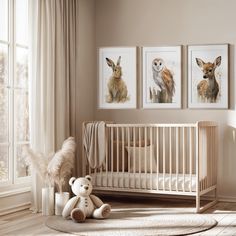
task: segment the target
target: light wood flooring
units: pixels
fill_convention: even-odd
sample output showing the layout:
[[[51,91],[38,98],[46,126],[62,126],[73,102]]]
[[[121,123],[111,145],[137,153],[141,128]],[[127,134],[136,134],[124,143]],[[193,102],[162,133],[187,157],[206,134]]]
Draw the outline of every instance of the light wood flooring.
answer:
[[[61,235],[65,236],[70,234],[61,233],[48,228],[44,223],[46,217],[41,215],[40,213],[36,214],[32,214],[30,210],[25,210],[10,214],[4,216],[0,216],[0,236],[7,235],[22,235],[26,236],[33,235],[42,235],[46,236],[53,235]],[[120,197],[105,199],[105,201],[110,203],[113,209],[125,208],[150,207],[156,207],[161,209],[160,214],[164,211],[175,213],[189,213],[194,212],[194,201],[184,200],[179,201],[175,200],[168,201],[161,199],[149,199],[145,198],[141,199],[134,198]],[[209,215],[218,220],[218,225],[210,230],[200,233],[193,235],[200,236],[206,236],[224,235],[231,236],[236,235],[236,203],[218,202],[214,207],[203,213]]]

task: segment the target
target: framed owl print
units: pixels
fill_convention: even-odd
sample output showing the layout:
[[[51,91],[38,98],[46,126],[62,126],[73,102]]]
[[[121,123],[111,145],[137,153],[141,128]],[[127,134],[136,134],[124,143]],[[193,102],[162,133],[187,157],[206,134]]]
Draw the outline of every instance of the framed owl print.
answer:
[[[181,51],[182,46],[170,46],[166,47],[143,47],[142,50],[142,88],[143,97],[142,101],[143,105],[143,108],[156,109],[156,108],[163,109],[181,108]]]

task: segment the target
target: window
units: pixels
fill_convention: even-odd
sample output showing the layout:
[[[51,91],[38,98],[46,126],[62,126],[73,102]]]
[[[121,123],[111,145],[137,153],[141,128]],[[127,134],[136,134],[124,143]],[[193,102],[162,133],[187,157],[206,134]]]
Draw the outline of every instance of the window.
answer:
[[[23,183],[29,180],[29,169],[22,154],[22,145],[29,145],[29,119],[28,84],[28,0],[0,0],[0,186],[6,185],[8,186]]]

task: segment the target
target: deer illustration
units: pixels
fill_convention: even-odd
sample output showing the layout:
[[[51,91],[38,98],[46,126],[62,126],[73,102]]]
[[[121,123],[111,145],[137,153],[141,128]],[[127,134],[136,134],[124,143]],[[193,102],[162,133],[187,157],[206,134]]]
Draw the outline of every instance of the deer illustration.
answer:
[[[197,87],[198,95],[201,99],[201,100],[206,102],[215,103],[219,92],[219,85],[215,77],[215,69],[220,66],[221,62],[221,56],[218,56],[213,63],[209,62],[205,63],[202,59],[198,58],[196,58],[196,62],[197,64],[201,69],[203,73],[203,76],[204,80],[202,80],[198,83]]]

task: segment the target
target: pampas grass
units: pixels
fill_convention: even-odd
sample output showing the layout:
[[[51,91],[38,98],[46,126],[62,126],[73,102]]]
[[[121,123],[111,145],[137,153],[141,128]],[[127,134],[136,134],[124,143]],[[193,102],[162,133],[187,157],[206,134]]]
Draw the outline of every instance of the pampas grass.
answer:
[[[64,141],[61,150],[60,150],[54,155],[52,159],[49,163],[47,168],[47,172],[49,176],[49,179],[53,181],[60,192],[62,192],[62,188],[65,183],[65,182],[71,174],[74,167],[74,155],[76,147],[76,145],[73,137],[69,137],[68,139]]]
[[[26,158],[26,162],[30,165],[32,169],[34,169],[44,183],[45,184],[51,186],[56,186],[59,192],[61,192],[66,180],[71,176],[73,168],[74,168],[75,156],[76,145],[74,137],[70,137],[64,141],[61,149],[54,154],[44,155],[42,153],[38,153],[29,148],[30,147],[25,146],[23,150],[25,154]]]
[[[38,175],[42,181],[47,182],[48,178],[47,171],[47,167],[51,156],[52,158],[53,154],[47,156],[41,153],[36,152],[27,146],[23,146],[23,151],[24,155],[26,158],[26,162],[29,166],[30,164],[31,169],[35,170]]]

